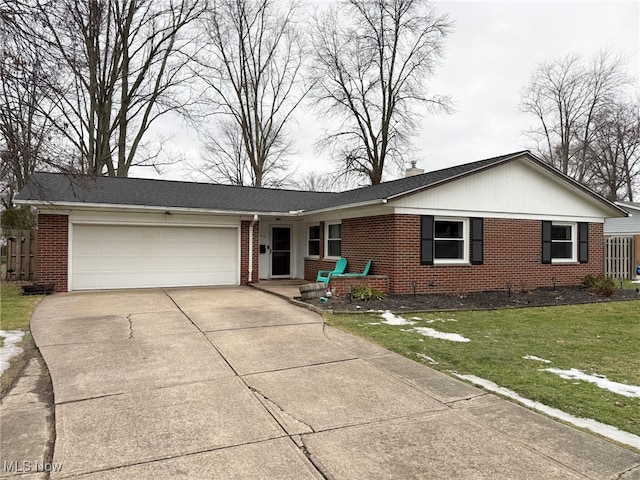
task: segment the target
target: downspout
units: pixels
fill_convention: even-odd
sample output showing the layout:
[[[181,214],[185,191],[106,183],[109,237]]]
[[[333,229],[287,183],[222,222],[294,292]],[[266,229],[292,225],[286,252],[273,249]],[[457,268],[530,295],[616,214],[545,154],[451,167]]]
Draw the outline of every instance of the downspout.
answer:
[[[249,236],[248,245],[249,243],[248,260],[249,263],[248,268],[248,283],[252,283],[253,279],[253,230],[255,225],[259,218],[257,214],[254,214],[253,219],[249,226]]]

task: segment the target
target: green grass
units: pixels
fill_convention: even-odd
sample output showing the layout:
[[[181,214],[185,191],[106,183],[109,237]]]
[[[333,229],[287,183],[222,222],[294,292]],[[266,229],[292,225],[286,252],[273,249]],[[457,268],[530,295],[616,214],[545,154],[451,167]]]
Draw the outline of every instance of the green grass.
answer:
[[[0,329],[5,330],[17,330],[28,331],[30,318],[35,307],[43,297],[39,295],[31,296],[22,296],[20,292],[21,288],[18,285],[4,284],[0,287]]]
[[[23,339],[18,345],[25,351],[15,358],[11,359],[10,366],[3,374],[0,378],[0,396],[4,396],[11,387],[23,368],[35,347],[33,340],[30,333],[30,320],[32,313],[36,306],[44,296],[40,295],[32,296],[21,296],[21,286],[9,284],[2,284],[0,287],[0,330],[20,330],[25,332]],[[2,346],[2,339],[0,336],[0,346]]]
[[[421,319],[411,326],[370,325],[382,321],[380,314],[348,315],[327,315],[327,323],[369,339],[391,350],[442,371],[476,375],[510,389],[525,397],[562,410],[575,416],[594,419],[640,436],[640,398],[630,398],[604,390],[591,383],[563,379],[542,369],[549,367],[567,369],[576,368],[588,374],[606,375],[612,381],[640,386],[640,301],[583,305],[486,311],[410,314],[403,316],[408,319],[416,316]],[[439,331],[457,333],[471,339],[467,344],[434,339],[407,330],[419,326],[431,327]],[[551,365],[523,359],[524,355],[532,355],[552,361]],[[452,321],[428,323],[427,319],[456,319]],[[426,355],[439,362],[434,366],[420,355]]]

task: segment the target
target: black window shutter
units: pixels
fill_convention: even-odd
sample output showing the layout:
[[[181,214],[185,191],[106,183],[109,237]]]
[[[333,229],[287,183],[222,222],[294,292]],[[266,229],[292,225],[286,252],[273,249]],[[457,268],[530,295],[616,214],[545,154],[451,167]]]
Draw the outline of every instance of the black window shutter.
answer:
[[[552,264],[551,251],[551,247],[552,243],[551,239],[552,221],[542,221],[542,264]]]
[[[471,261],[472,265],[479,265],[483,264],[483,218],[471,218],[471,236],[472,240]]]
[[[580,263],[588,263],[589,259],[589,224],[586,222],[579,222],[578,225],[579,252],[578,254]]]
[[[427,215],[425,216],[421,216],[421,265],[434,265],[434,216]]]

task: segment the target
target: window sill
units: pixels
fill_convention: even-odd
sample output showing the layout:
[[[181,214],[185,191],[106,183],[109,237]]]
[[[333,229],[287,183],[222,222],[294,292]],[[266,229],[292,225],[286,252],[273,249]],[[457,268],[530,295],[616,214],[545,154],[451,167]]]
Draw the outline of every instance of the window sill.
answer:
[[[552,259],[551,265],[576,265],[580,263],[577,260],[573,259],[568,259],[556,260]]]
[[[309,255],[304,257],[304,260],[318,260],[321,258],[317,255]]]
[[[331,257],[327,256],[322,259],[323,261],[327,261],[336,262],[342,257]]]
[[[469,266],[472,264],[468,261],[462,260],[449,260],[451,261],[443,260],[435,260],[433,264],[435,266]]]

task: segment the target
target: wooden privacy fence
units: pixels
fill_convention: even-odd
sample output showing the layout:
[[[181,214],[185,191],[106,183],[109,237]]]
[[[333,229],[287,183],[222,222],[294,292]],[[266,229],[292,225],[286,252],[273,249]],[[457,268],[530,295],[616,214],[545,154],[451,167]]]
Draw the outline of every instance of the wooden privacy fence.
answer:
[[[634,237],[605,237],[605,276],[618,279],[630,279],[635,277],[634,240]]]
[[[4,230],[7,247],[7,262],[5,279],[9,281],[35,281],[37,241],[35,230]]]

